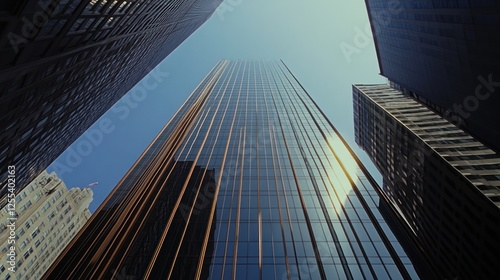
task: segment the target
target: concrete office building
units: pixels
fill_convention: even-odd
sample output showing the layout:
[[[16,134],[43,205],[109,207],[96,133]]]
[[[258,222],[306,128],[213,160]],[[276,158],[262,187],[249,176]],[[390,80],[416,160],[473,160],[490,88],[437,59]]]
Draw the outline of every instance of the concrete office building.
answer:
[[[15,210],[17,218],[15,222],[16,227],[15,231],[16,237],[15,244],[9,244],[8,238],[10,235],[6,222],[11,216],[7,205],[0,210],[0,251],[0,279],[40,279],[44,273],[90,217],[89,207],[93,194],[90,189],[73,188],[68,190],[65,184],[54,173],[48,174],[45,170],[22,191],[15,198]],[[15,272],[11,271],[12,265],[7,262],[11,245],[15,248]]]

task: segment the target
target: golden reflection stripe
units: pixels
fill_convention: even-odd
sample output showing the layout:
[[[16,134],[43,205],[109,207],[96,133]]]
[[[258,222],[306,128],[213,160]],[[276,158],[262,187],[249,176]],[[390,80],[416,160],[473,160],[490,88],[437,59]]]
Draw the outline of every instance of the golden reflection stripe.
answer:
[[[233,63],[229,66],[230,67],[230,71],[231,71],[228,78],[227,77],[223,83],[224,84],[225,82],[225,86],[223,90],[218,90],[215,94],[214,100],[217,100],[217,98],[220,94],[225,95],[227,91],[229,82],[231,81],[231,77],[232,77],[235,71],[236,67]],[[224,117],[226,113],[230,102],[226,102],[226,109],[221,119],[224,119]],[[228,223],[228,228],[226,234],[226,241],[227,239],[228,241],[230,223]],[[211,225],[209,225],[205,231],[210,233]],[[224,253],[224,260],[225,262],[227,248],[226,246]],[[234,89],[234,83],[230,91],[232,92]],[[220,122],[219,127],[219,132],[221,128],[222,127]],[[232,199],[230,203],[230,208],[232,208]],[[230,94],[229,93],[230,98],[229,101],[232,99],[232,95]],[[215,147],[215,145],[212,146],[212,152]],[[229,219],[231,219],[231,213],[229,213]],[[219,133],[218,131],[217,135],[217,139],[218,139]],[[233,190],[233,196],[234,194],[234,188]],[[214,94],[212,91],[211,94]],[[224,271],[224,266],[223,269]],[[227,245],[227,241],[226,242]]]
[[[281,172],[281,166],[278,167],[279,155],[275,141],[274,135],[275,135],[274,127],[271,123],[269,112],[267,94],[272,95],[273,91],[269,86],[268,93],[262,83],[262,88],[266,112],[268,126],[269,140],[271,151],[272,165],[273,175],[277,200],[279,214],[280,226],[281,230],[282,244],[284,251],[285,262],[288,280],[291,278],[291,273],[287,248],[286,243],[284,221],[282,212],[281,199],[279,191],[279,183],[277,177],[277,171],[280,170]],[[259,63],[260,77],[261,81],[264,80],[262,72],[261,63]]]
[[[116,216],[120,216],[117,214],[113,215],[112,215],[105,225],[105,228],[110,228],[111,226],[111,232],[116,231],[115,225],[114,221],[116,220]],[[127,195],[127,198],[133,197],[134,192],[137,192],[137,187],[135,188],[131,188],[131,191],[132,195]],[[73,273],[77,273],[77,268],[85,267],[83,266],[78,265],[72,268]],[[103,232],[102,227],[98,233],[97,232],[97,237],[102,236]],[[81,264],[85,259],[83,258],[80,258],[77,263]],[[123,209],[123,203],[119,204],[119,209]],[[101,245],[97,248],[99,249],[104,247],[101,242]],[[90,265],[87,260],[85,263],[84,261],[84,265]],[[87,249],[87,253],[89,251],[88,248],[84,248]],[[108,202],[111,199],[107,199]],[[111,217],[115,216],[115,218]],[[143,155],[145,154],[144,152]],[[137,164],[138,160],[136,163]]]
[[[110,203],[111,199],[114,199],[114,195],[120,187],[125,181],[128,177],[135,169],[139,162],[144,159],[147,154],[149,150],[163,134],[168,125],[175,119],[185,107],[187,102],[196,94],[198,89],[206,78],[214,74],[215,70],[220,63],[220,61],[214,68],[214,70],[210,71],[190,95],[179,108],[174,115],[169,121],[166,126],[164,126],[160,132],[153,140],[139,157],[134,163],[131,168],[127,171],[125,175],[105,199],[101,205],[97,208],[96,213],[100,212]],[[61,262],[62,259],[67,255],[70,248],[75,248],[74,244],[79,240],[86,240],[92,236],[82,236],[91,223],[95,221],[96,215],[92,215],[90,218],[81,229],[69,243],[54,262],[54,265],[50,266],[45,275],[52,273],[53,270],[57,263]],[[81,254],[77,253],[87,250],[88,252],[88,248],[76,248],[78,252],[69,257],[72,260],[76,258]],[[74,271],[77,267],[65,267],[66,269],[70,269]],[[107,223],[106,222],[104,226],[105,228]],[[98,226],[97,228],[102,228]]]
[[[179,159],[177,160],[186,160],[191,153],[191,151],[195,143],[195,141],[198,137],[202,128],[203,128],[203,123],[205,122],[198,122],[195,127],[196,128],[192,131],[191,131],[190,135],[186,141],[181,152],[179,152]],[[191,143],[189,148],[185,153],[183,157],[184,149],[190,143]],[[226,89],[227,87],[227,83],[228,79],[227,75],[224,79],[223,84],[226,83]],[[217,92],[215,99],[221,93],[219,92]],[[195,132],[196,132],[196,134],[193,139],[192,137]],[[218,84],[221,83],[220,80],[216,83]],[[205,97],[208,98],[209,94]],[[222,72],[220,75],[222,76]],[[205,101],[203,101],[204,105]]]
[[[178,147],[174,147],[180,145],[181,138],[185,136],[180,135],[179,134],[180,131],[185,135],[185,131],[187,131],[184,126],[192,123],[191,118],[186,118],[186,120],[181,121],[181,125],[177,126],[177,129],[173,130],[179,132],[173,134],[168,140],[164,146],[169,146],[166,150],[167,152],[165,157],[165,153],[161,153],[153,159],[152,164],[156,166],[160,164],[163,165],[163,170],[168,166],[168,162],[165,164],[159,161],[163,158],[167,158],[163,160],[169,161],[172,157]],[[164,170],[150,174],[146,173],[142,175],[142,180],[140,178],[138,183],[134,184],[134,189],[131,190],[128,196],[133,198],[124,201],[133,201],[139,199],[141,194],[136,190],[142,189],[150,193],[146,193],[147,197],[145,201],[151,196],[151,193],[158,193],[156,190],[158,185],[156,181],[160,178],[161,172],[166,171]],[[127,223],[116,223],[114,227],[115,228],[111,228],[111,232],[116,232],[117,228],[121,226],[125,227]],[[195,112],[199,106],[189,108],[188,115],[192,115],[192,112]],[[144,181],[149,185],[153,185],[153,188],[143,187],[141,181]],[[151,181],[156,174],[156,178],[154,184],[150,184]],[[131,212],[128,216],[141,211]],[[126,207],[127,209],[134,208],[134,204],[130,207]],[[139,222],[143,220],[140,217],[143,215],[139,215]],[[115,223],[115,221],[109,221],[108,224]],[[100,256],[100,254],[97,254],[93,257],[95,258]],[[121,221],[124,215],[119,215]],[[99,270],[105,273],[104,268]],[[131,221],[133,225],[136,219]],[[105,258],[101,257],[99,258],[105,261]],[[102,251],[103,246],[98,249]],[[123,210],[123,206],[119,208]],[[94,264],[94,271],[96,268]],[[114,213],[120,213],[119,211]]]
[[[154,172],[145,174],[139,182],[134,184],[135,188],[130,192],[132,196],[129,200],[125,200],[121,205],[126,205],[126,207],[117,213],[120,213],[117,225],[122,226],[113,226],[110,233],[109,232],[104,240],[110,240],[105,243],[112,243],[107,246],[101,246],[93,259],[98,262],[93,266],[99,267],[104,265],[104,269],[94,270],[94,273],[101,273],[97,278],[102,278],[107,272],[111,262],[116,259],[116,255],[121,248],[121,244],[127,244],[125,252],[119,260],[119,264],[121,264],[132,243],[125,240],[130,238],[127,233],[132,232],[132,241],[138,233],[135,229],[135,225],[139,220],[139,229],[145,221],[143,217],[148,215],[153,207],[153,203],[147,203],[153,196],[155,199],[160,195],[163,184],[158,184],[164,174],[168,171],[169,176],[172,170],[168,170],[174,154],[180,144],[192,125],[198,108],[197,107],[190,108],[189,115],[193,115],[188,118],[182,123],[181,127],[177,126],[175,135],[167,141],[167,148],[163,149],[164,153],[159,153],[153,160]],[[139,209],[136,211],[129,211],[132,209]],[[125,217],[122,213],[128,213]],[[148,186],[154,186],[149,189]],[[185,125],[188,128],[184,129]],[[116,244],[116,247],[112,246]]]
[[[180,193],[175,203],[164,230],[157,247],[152,257],[144,276],[146,278],[148,278],[152,270],[159,253],[164,242],[169,229],[175,215],[179,206],[193,172],[202,150],[201,147],[198,152],[188,173],[186,180],[183,185]],[[202,91],[202,95],[204,96],[203,101],[205,101],[208,95],[213,88],[216,83],[220,78],[221,74],[223,70],[227,66],[227,62],[222,65],[222,66],[217,72],[218,75],[213,77],[207,85]],[[209,125],[208,131],[210,131],[214,120],[215,114],[214,114]],[[208,136],[208,132],[204,138],[201,145],[203,148]],[[207,108],[207,114],[211,109],[212,108]],[[215,109],[218,110],[218,107]]]
[[[284,197],[288,223],[288,227],[290,234],[292,244],[295,263],[294,267],[299,264],[299,262],[296,249],[294,233],[293,234],[292,225],[293,223],[291,218],[289,202],[288,201],[284,178],[284,170],[281,163],[280,156],[278,149],[277,139],[276,132],[274,132],[272,137],[277,151],[278,151],[277,158],[277,162],[279,167],[281,188],[282,188]],[[271,98],[275,95],[270,83],[270,78],[268,69],[264,68],[267,78],[268,83],[271,93]],[[288,278],[291,279],[291,269],[288,272]],[[289,266],[289,260],[287,255],[286,260]],[[277,190],[279,189],[278,184],[276,186]],[[276,111],[278,117],[278,111]],[[286,249],[286,243],[285,245],[285,251]],[[300,277],[300,275],[297,276]]]
[[[136,224],[137,219],[140,223],[139,228],[144,222],[140,217],[144,215],[142,211],[146,211],[147,216],[151,210],[152,203],[147,210],[144,210],[147,204],[141,204],[140,200],[146,201],[156,194],[155,199],[159,196],[160,191],[152,191],[157,188],[158,181],[164,173],[181,141],[186,136],[186,132],[192,124],[192,120],[196,117],[198,110],[202,103],[203,98],[199,98],[187,111],[187,118],[183,118],[180,123],[174,131],[183,132],[181,133],[174,133],[172,138],[169,138],[163,145],[162,149],[166,150],[168,154],[160,153],[153,158],[149,167],[138,180],[127,196],[127,199],[123,200],[119,209],[127,213],[130,208],[136,211],[130,211],[128,216],[134,216],[134,212],[136,218],[133,217],[126,219],[131,221],[131,224]],[[102,253],[102,248],[109,248],[104,253],[106,254],[110,252],[117,241],[119,246],[125,242],[126,233],[130,232],[131,228],[126,226],[128,224],[122,221],[127,218],[120,214],[118,221],[110,220],[108,224],[112,223],[115,225],[123,225],[120,227],[115,226],[110,229],[114,236],[121,236],[122,238],[118,241],[112,238],[108,235],[106,239],[110,243],[112,239],[114,240],[110,246],[100,246],[98,252],[94,257],[94,261],[98,258],[97,266],[101,265],[107,258],[99,257]],[[152,179],[154,188],[144,187],[140,188],[143,182],[151,186]],[[141,188],[146,190],[146,198],[138,192]],[[128,251],[132,243],[128,242],[125,250]],[[115,252],[111,252],[111,260],[117,254],[114,248]],[[120,253],[122,258],[118,261],[121,264],[125,255]],[[157,171],[149,175],[149,170]],[[103,268],[100,276],[106,272]],[[125,227],[125,234],[121,233]],[[138,210],[135,204],[138,204],[139,208]],[[161,170],[159,165],[164,166]],[[137,231],[132,237],[135,238]],[[187,125],[188,128],[182,127]],[[109,259],[108,264],[112,261]],[[171,169],[167,177],[170,175]],[[125,209],[122,205],[126,205]],[[153,176],[157,177],[154,180]]]
[[[177,258],[177,255],[181,247],[187,227],[189,226],[189,221],[191,217],[191,214],[194,208],[192,207],[189,213],[185,228],[184,228],[182,236],[176,251],[174,259],[170,267],[171,267],[169,273],[169,278],[174,266],[175,262]],[[205,178],[206,172],[206,168],[203,172],[203,173],[196,192],[195,197],[193,201],[193,207],[195,203],[196,205],[196,201],[201,188],[202,185],[203,187],[203,181]],[[202,124],[204,123],[210,111],[208,109],[205,116],[197,125],[201,123]],[[157,244],[157,250],[161,250],[162,247],[161,244]],[[150,260],[150,262],[156,262],[156,257]],[[182,153],[186,147],[186,143],[180,152]],[[170,170],[170,173],[174,168],[173,166]],[[177,164],[176,160],[173,165]],[[191,131],[195,131],[194,127]],[[187,181],[191,180],[187,177]],[[195,138],[196,140],[197,136],[197,134]]]
[[[236,222],[235,237],[233,257],[232,278],[234,280],[236,279],[238,250],[239,236],[240,221],[241,209],[241,200],[243,180],[243,175],[245,155],[244,150],[245,152],[246,140],[246,126],[244,126],[243,129],[240,129],[240,141],[238,145],[238,149],[237,162],[239,161],[239,157],[241,153],[241,160],[239,176],[239,189]],[[240,96],[243,85],[243,79],[240,79],[240,86],[238,92]],[[243,77],[246,72],[246,61],[243,70]],[[240,149],[240,145],[242,142],[241,151]],[[236,175],[234,179],[236,181]],[[234,187],[237,184],[233,184]]]
[[[228,211],[227,226],[225,229],[225,234],[226,236],[224,244],[224,249],[223,262],[221,271],[221,275],[224,275],[224,272],[226,268],[227,254],[227,252],[229,244],[229,240],[231,225],[233,202],[235,190],[234,186],[236,185],[236,176],[233,176],[233,181],[231,193],[231,198],[229,202],[229,209],[228,207],[226,211]],[[224,196],[224,204],[226,201],[228,196]],[[241,133],[240,135],[240,141],[241,139]],[[239,158],[239,155],[236,157]],[[235,169],[236,171],[236,167],[235,165]],[[227,187],[226,190],[227,192]],[[222,214],[221,217],[223,216]]]
[[[232,77],[235,72],[234,70],[237,66],[239,71],[239,68],[240,69],[238,64],[231,63],[231,72],[224,82],[225,86],[223,90],[220,90],[215,93],[217,97],[221,93],[221,91],[224,95],[228,89],[228,85],[230,84],[231,80]],[[230,221],[232,216],[232,212],[229,210],[228,221],[229,221],[226,229],[226,241],[224,244],[224,254],[223,259],[225,265],[227,253],[227,246],[229,238],[230,227],[231,227]],[[232,209],[233,203],[234,191],[234,187],[232,190],[231,199],[229,203],[230,208],[229,209]],[[211,224],[206,230],[210,235]],[[234,91],[234,83],[230,89],[231,93]],[[224,272],[225,266],[224,264],[222,267],[222,273]],[[233,187],[235,183],[235,178],[233,178]],[[227,102],[226,107],[230,104]],[[224,199],[223,203],[227,202]],[[238,72],[238,71],[236,71],[236,76]],[[224,170],[219,171],[222,173],[223,171]],[[230,93],[231,98],[232,100],[232,96]],[[225,116],[226,111],[223,115]]]
[[[227,249],[230,244],[229,240],[231,225],[233,214],[233,203],[235,190],[234,186],[236,186],[236,176],[234,176],[233,179],[232,189],[230,203],[228,219],[228,225],[226,233],[226,239],[224,245],[225,247],[222,268],[221,275],[223,275],[226,268],[227,258]],[[245,149],[245,139],[243,135],[243,131],[247,132],[246,131],[246,115],[244,116],[245,124],[240,130],[237,154],[237,163],[240,158],[240,144],[243,152]],[[243,80],[244,79],[240,79],[240,87],[238,93],[240,96]],[[243,77],[246,72],[246,61],[243,67]],[[235,269],[233,266],[232,271],[232,276]],[[244,157],[244,153],[241,153],[241,156]],[[241,118],[238,114],[238,120]],[[236,164],[235,171],[238,165]],[[234,255],[233,257],[233,264],[234,262]],[[248,91],[244,91],[247,93],[248,95]],[[234,247],[233,250],[234,253]],[[235,232],[236,234],[236,229]],[[246,110],[245,113],[246,114]]]
[[[194,209],[194,207],[192,207],[185,227],[174,258],[168,274],[167,279],[170,279],[176,263],[178,254],[182,246],[181,246],[184,239],[185,234],[189,225],[189,222],[191,218],[191,214]],[[231,73],[229,77],[230,78],[225,78],[225,85],[226,83],[225,89],[227,89],[228,82],[233,74],[235,67],[231,67]],[[209,158],[206,167],[207,169],[208,167],[213,154],[213,152],[215,149],[215,145],[212,145],[212,149],[211,149]],[[214,143],[217,143],[222,125],[222,121],[219,125],[219,128],[217,132],[216,138],[214,139]],[[224,111],[224,115],[222,118],[223,120],[228,108],[229,106],[231,98],[232,100],[232,95],[229,95],[230,98],[227,103]],[[196,199],[197,199],[199,191],[199,188],[198,190],[194,201],[194,205],[196,203]],[[216,97],[215,95],[214,99],[217,99],[220,92],[217,92]],[[234,88],[234,84],[231,90],[231,92]],[[209,230],[211,227],[209,224],[208,226]],[[224,95],[225,94],[225,90],[224,89],[223,94]],[[188,150],[191,151],[191,148]],[[212,92],[209,93],[212,94]],[[217,111],[216,114],[218,113]]]
[[[135,209],[139,208],[139,211],[136,210],[135,219],[132,217],[128,220],[133,219],[131,223],[132,225],[136,220],[140,221],[140,225],[142,225],[144,221],[140,217],[145,215],[140,211],[147,206],[146,215],[151,211],[152,205],[145,203],[152,195],[158,197],[163,186],[158,187],[159,180],[161,179],[161,175],[166,173],[175,152],[192,125],[193,121],[196,117],[200,107],[203,103],[198,101],[204,100],[206,98],[199,98],[193,107],[189,108],[188,113],[188,119],[181,121],[181,126],[177,126],[175,131],[180,131],[177,133],[173,133],[174,136],[168,139],[162,148],[164,152],[157,155],[152,161],[153,173],[145,173],[147,177],[142,176],[143,180],[142,180],[145,184],[154,186],[155,189],[160,187],[160,191],[152,191],[152,188],[148,188],[147,186],[138,188],[142,185],[141,179],[140,181],[134,185],[136,189],[140,189],[147,194],[142,194],[138,192],[132,192],[133,197],[130,201],[134,200],[138,203],[143,203],[136,206],[131,202],[125,201],[127,207],[123,211],[134,208]],[[130,232],[132,228],[127,226],[127,223],[119,223],[123,225],[121,230],[116,228],[112,229],[112,233],[118,230],[122,231],[124,227],[126,232]],[[107,239],[111,236],[122,236],[121,240],[124,240],[126,236],[119,232],[112,234],[108,234]],[[94,258],[99,260],[98,265],[107,259],[97,254]],[[110,248],[106,251],[112,250],[113,246],[101,246],[100,249],[102,252],[102,248]],[[117,249],[113,249],[111,258],[112,260],[117,253]],[[100,277],[108,271],[102,268]],[[119,221],[125,219],[124,215],[120,215]],[[129,242],[126,251],[130,248],[132,242]],[[124,254],[118,263],[122,263]],[[121,241],[116,248],[120,248]],[[168,175],[170,175],[171,170],[169,170]],[[135,231],[134,238],[137,233]]]
[[[214,201],[212,206],[210,210],[209,220],[207,224],[211,225],[214,218],[215,209],[217,208],[217,203],[222,177],[224,170],[226,159],[227,154],[230,142],[231,142],[231,137],[236,116],[240,97],[240,94],[238,94],[235,110],[231,124],[230,128],[227,142],[225,147],[221,165],[220,169],[221,171],[217,180],[216,187],[214,195]],[[199,280],[201,276],[205,255],[210,235],[210,228],[207,228],[204,239],[198,263],[195,279]]]
[[[231,192],[231,196],[229,209],[228,222],[228,226],[226,229],[226,238],[224,244],[224,254],[221,275],[224,275],[224,272],[226,268],[227,254],[227,249],[229,245],[230,227],[232,216],[233,203],[235,190],[234,186],[236,186],[236,181],[237,177],[233,175],[233,181],[232,185],[233,187]],[[238,163],[240,160],[240,150],[244,150],[244,146],[242,145],[243,139],[243,128],[240,128],[238,144],[238,148],[236,152],[236,163],[234,167],[234,174],[237,174],[236,170],[237,171],[239,167]],[[227,197],[225,196],[225,200],[227,200]],[[225,184],[228,185],[230,184]],[[224,204],[225,206],[225,201]]]
[[[237,206],[236,221],[235,236],[233,257],[232,278],[234,280],[236,280],[236,268],[238,252],[239,232],[240,219],[241,209],[241,197],[242,193],[243,175],[243,167],[245,158],[244,157],[244,151],[246,135],[246,127],[243,133],[243,145],[240,169],[239,176],[240,177],[239,184],[238,201]],[[235,178],[236,180],[236,175]]]

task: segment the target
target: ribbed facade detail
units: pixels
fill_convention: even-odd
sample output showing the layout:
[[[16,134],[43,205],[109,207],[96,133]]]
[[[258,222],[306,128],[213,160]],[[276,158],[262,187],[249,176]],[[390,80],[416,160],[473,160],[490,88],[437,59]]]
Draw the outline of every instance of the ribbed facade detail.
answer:
[[[353,85],[355,137],[356,143],[366,151],[383,176],[383,189],[388,198],[403,216],[415,249],[437,273],[439,279],[494,279],[499,270],[495,264],[498,259],[500,228],[500,156],[466,133],[425,106],[388,85]]]

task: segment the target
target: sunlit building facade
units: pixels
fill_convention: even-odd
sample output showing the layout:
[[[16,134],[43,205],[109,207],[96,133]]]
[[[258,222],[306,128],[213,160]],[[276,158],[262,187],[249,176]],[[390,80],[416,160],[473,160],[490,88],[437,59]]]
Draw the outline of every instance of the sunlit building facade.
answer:
[[[0,210],[0,279],[21,279],[31,280],[40,279],[57,257],[87,221],[91,215],[88,209],[94,193],[89,189],[72,188],[68,190],[64,182],[59,179],[56,174],[43,171],[21,192],[16,197],[14,210],[17,215],[15,232],[16,236],[15,243],[9,243],[10,229],[7,222],[11,218],[9,205],[4,207]],[[15,265],[8,263],[11,247],[15,247]]]
[[[19,190],[31,181],[52,162],[105,112],[210,17],[221,1],[217,0],[132,0],[3,0],[0,4],[0,112],[0,197],[6,193],[4,182],[7,177],[7,165],[16,165],[17,175],[17,185]],[[165,78],[159,70],[147,85],[161,82]]]
[[[498,266],[500,243],[500,156],[459,128],[412,98],[387,85],[354,85],[353,90],[355,137],[356,143],[367,153],[383,176],[383,190],[391,202],[403,216],[409,235],[409,246],[437,273],[434,279],[497,279],[500,271]]]
[[[451,0],[426,0],[422,1],[408,0],[365,0],[372,29],[381,75],[385,76],[399,88],[463,129],[492,149],[500,153],[500,121],[498,117],[498,109],[500,105],[500,54],[498,47],[500,40],[500,1],[493,0],[477,1]]]
[[[45,279],[109,279],[114,275],[141,279],[419,279],[416,270],[380,212],[379,207],[385,203],[379,187],[312,99],[282,62],[224,61],[216,64],[106,199],[74,241],[45,275]]]

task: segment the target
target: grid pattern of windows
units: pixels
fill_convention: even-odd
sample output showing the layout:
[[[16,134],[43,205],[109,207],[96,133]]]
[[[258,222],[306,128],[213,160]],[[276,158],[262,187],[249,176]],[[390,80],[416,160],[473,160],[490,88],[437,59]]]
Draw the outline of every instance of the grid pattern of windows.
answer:
[[[421,253],[440,278],[466,278],[494,279],[499,269],[494,265],[500,245],[498,238],[500,232],[500,156],[452,124],[418,102],[387,85],[354,85],[353,90],[355,135],[356,142],[366,151],[384,177],[384,192],[403,215],[416,249],[422,248]]]
[[[385,203],[379,188],[314,102],[282,62],[220,61],[205,78],[96,212],[93,219],[45,277],[50,278],[108,278],[114,271],[137,278],[176,279],[418,279],[412,263],[394,235],[381,213]]]
[[[16,207],[21,204],[25,210],[19,213],[16,222],[17,227],[16,244],[9,243],[8,234],[2,234],[7,228],[5,223],[0,223],[0,246],[2,257],[0,261],[1,267],[8,267],[8,270],[0,270],[0,279],[9,279],[24,280],[39,279],[60,253],[90,217],[88,207],[92,199],[92,190],[75,188],[68,190],[63,182],[59,179],[55,173],[49,174],[44,171],[21,192],[16,198]],[[11,247],[15,248],[16,257],[15,272],[11,270],[12,264],[8,262],[7,254]],[[10,216],[9,210],[7,206],[0,209],[0,217],[2,221],[7,221]],[[39,197],[35,202],[31,203],[32,197]]]
[[[7,165],[17,165],[17,185],[19,190],[32,180],[54,160],[109,108],[204,22],[213,12],[221,1],[195,0],[184,1],[176,0],[98,0],[30,0],[24,1],[8,0],[12,5],[0,5],[0,33],[5,35],[0,38],[0,149],[0,195],[4,195]]]

